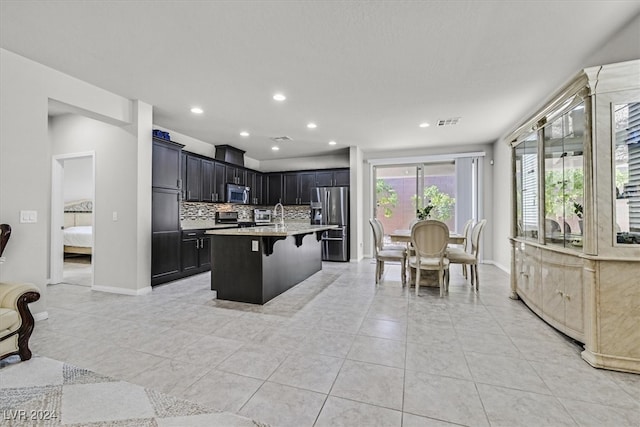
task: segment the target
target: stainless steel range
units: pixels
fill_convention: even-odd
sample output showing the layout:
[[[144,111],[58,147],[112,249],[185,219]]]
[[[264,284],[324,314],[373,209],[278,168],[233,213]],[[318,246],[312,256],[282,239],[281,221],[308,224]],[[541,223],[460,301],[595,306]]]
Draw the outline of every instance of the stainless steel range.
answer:
[[[238,224],[238,211],[217,211],[215,214],[215,220],[216,224]]]

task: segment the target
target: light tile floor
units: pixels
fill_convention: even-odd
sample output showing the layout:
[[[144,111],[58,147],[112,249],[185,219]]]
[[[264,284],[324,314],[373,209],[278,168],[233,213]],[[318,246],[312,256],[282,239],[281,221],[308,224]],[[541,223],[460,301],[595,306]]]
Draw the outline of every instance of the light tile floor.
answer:
[[[221,410],[235,412],[275,426],[443,426],[447,425],[500,426],[640,426],[640,376],[594,369],[580,358],[580,346],[549,327],[518,301],[509,300],[509,276],[493,266],[480,265],[481,289],[476,294],[453,267],[449,294],[440,299],[437,288],[421,288],[419,297],[399,282],[399,266],[388,265],[382,283],[374,285],[374,265],[369,259],[358,263],[324,263],[322,271],[263,306],[215,300],[207,273],[155,288],[150,295],[134,297],[95,292],[85,287],[61,284],[48,287],[49,320],[37,322],[31,346],[36,353]]]

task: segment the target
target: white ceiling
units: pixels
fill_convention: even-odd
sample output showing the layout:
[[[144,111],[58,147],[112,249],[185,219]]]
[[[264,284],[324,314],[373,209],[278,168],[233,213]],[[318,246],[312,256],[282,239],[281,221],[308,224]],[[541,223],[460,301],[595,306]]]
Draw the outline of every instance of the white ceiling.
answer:
[[[157,1],[1,1],[0,41],[2,47],[125,97],[154,105],[154,123],[213,144],[228,144],[244,149],[249,157],[260,160],[316,155],[358,144],[365,151],[394,150],[489,143],[504,135],[585,64],[586,59],[640,11],[639,1]],[[272,152],[269,138],[286,135],[294,139]],[[437,120],[461,116],[458,126],[435,127]],[[283,104],[271,99],[277,90],[289,97]],[[206,111],[198,117],[188,111],[196,104]],[[249,139],[238,136],[241,129],[251,132]],[[305,126],[311,120],[319,126],[312,131]],[[425,129],[417,127],[422,121],[432,125]],[[339,143],[329,147],[330,139]]]

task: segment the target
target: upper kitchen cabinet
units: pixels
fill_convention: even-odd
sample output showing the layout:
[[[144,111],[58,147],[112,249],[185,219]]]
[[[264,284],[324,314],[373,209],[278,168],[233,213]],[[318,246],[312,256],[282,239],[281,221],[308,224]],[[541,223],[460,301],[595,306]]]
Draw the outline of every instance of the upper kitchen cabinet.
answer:
[[[550,99],[546,105],[514,131],[508,140],[512,150],[512,228],[511,297],[521,299],[545,321],[567,335],[584,344],[583,359],[594,367],[640,373],[640,314],[638,310],[640,263],[640,78],[640,60],[584,69]]]
[[[152,169],[152,186],[155,187],[179,190],[182,185],[182,181],[180,172],[181,168],[181,152],[183,145],[169,141],[155,138],[153,140]]]
[[[340,169],[334,170],[334,182],[333,186],[349,186],[350,184],[350,169],[346,168],[348,169]]]
[[[316,171],[306,172],[284,173],[283,176],[283,204],[291,205],[310,204],[310,191],[312,187],[316,186]]]
[[[186,152],[183,155],[183,182],[184,180],[183,200],[197,202],[223,202],[225,195],[226,172],[227,170],[225,165],[209,158]]]
[[[226,194],[226,166],[221,163],[213,161],[214,167],[213,187],[215,191],[213,199],[214,202],[224,202]]]
[[[202,181],[202,159],[189,154],[186,154],[186,168],[185,175],[186,179],[185,192],[185,201],[201,201]]]
[[[227,164],[226,167],[226,183],[231,183],[239,185],[246,185],[247,180],[246,175],[247,170],[244,168],[231,165]]]
[[[315,186],[321,187],[322,186],[350,186],[350,171],[347,167],[346,169],[332,169],[320,171],[316,171],[316,182]]]
[[[283,203],[283,173],[269,173],[267,176],[267,205],[274,205],[278,203]]]
[[[211,160],[204,160],[204,158],[201,162],[201,201],[208,202],[214,202],[216,197],[215,178],[215,170],[216,164]]]
[[[263,198],[264,190],[264,183],[263,174],[255,171],[247,170],[246,175],[246,186],[250,187],[251,200],[251,204],[258,205],[265,203],[264,196]]]

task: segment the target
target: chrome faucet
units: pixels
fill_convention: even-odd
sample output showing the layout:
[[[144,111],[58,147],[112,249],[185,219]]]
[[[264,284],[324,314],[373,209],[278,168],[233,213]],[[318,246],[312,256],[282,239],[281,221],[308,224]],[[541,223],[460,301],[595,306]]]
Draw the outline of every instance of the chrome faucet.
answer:
[[[277,203],[274,208],[273,213],[274,217],[276,216],[278,205],[280,208],[281,215],[280,224],[282,226],[284,226],[284,208],[282,204],[281,203]]]

